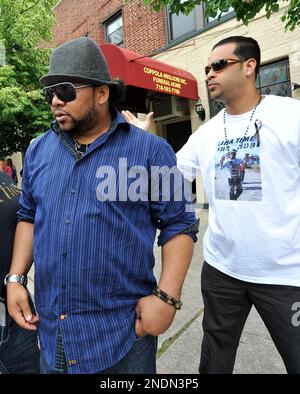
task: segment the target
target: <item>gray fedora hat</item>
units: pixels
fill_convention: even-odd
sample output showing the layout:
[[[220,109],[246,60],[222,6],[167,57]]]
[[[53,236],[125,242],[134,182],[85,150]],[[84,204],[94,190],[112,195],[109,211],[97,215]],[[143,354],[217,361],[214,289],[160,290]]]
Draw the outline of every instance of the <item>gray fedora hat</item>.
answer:
[[[118,81],[112,81],[110,75],[108,66],[105,58],[97,43],[88,37],[80,37],[80,38],[69,41],[54,49],[51,55],[50,62],[49,74],[41,78],[40,81],[43,87],[62,82],[81,82],[96,85],[100,85],[104,84],[109,85],[116,85]]]

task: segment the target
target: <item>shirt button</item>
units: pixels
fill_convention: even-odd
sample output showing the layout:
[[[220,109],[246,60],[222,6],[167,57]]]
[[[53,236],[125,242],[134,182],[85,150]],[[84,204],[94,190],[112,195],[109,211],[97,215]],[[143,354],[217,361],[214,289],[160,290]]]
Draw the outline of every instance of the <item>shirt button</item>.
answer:
[[[62,256],[65,258],[67,257],[67,252],[63,252]]]
[[[61,287],[62,289],[66,289],[66,285],[62,285]]]
[[[66,222],[66,224],[70,224],[71,220],[69,219],[67,219]]]
[[[60,319],[63,320],[68,316],[66,315],[62,315],[64,314],[60,315]]]
[[[74,194],[75,194],[76,190],[75,189],[71,189],[71,193]]]

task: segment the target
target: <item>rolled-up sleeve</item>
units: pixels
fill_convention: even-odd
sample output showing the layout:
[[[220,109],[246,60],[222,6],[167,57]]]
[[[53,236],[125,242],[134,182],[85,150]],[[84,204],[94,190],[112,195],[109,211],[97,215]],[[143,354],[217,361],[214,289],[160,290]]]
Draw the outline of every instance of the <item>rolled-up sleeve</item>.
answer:
[[[190,186],[185,182],[182,174],[176,166],[176,157],[174,152],[169,144],[162,140],[156,155],[156,159],[151,168],[151,184],[150,188],[151,192],[150,201],[151,211],[152,217],[157,227],[160,231],[158,238],[158,245],[162,246],[172,238],[177,235],[184,233],[190,236],[196,241],[197,225],[198,221],[196,219],[195,214],[191,200],[191,193]]]
[[[22,182],[22,191],[21,196],[19,202],[20,208],[17,214],[17,221],[20,222],[24,221],[34,223],[36,208],[34,201],[32,197],[30,184],[29,179],[29,165],[28,167],[29,159],[29,153],[27,152],[24,162]]]

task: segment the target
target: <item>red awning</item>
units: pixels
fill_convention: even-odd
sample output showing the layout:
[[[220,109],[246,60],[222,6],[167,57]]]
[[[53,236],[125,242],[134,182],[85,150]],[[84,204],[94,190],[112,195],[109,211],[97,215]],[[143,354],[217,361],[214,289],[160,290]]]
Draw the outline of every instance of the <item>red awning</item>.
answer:
[[[183,97],[196,100],[198,99],[198,91],[197,82],[193,75],[188,72],[151,58],[140,55],[136,53],[112,44],[103,44],[101,49],[107,60],[112,78],[118,78],[124,81],[125,85],[133,86],[159,92]]]

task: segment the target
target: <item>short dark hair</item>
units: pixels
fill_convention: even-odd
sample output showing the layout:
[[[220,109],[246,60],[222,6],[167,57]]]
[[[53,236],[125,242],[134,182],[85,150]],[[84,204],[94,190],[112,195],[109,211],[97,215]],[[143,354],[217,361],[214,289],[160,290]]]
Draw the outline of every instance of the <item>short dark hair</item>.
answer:
[[[234,54],[241,60],[247,60],[253,57],[256,61],[255,76],[256,78],[258,74],[261,58],[260,48],[256,40],[250,37],[238,36],[230,36],[220,41],[214,45],[213,50],[217,47],[227,44],[232,43],[236,44],[236,49],[235,47]]]
[[[109,85],[110,94],[109,95],[109,104],[111,107],[115,107],[119,105],[117,104],[121,104],[124,103],[125,99],[125,85],[123,81],[121,80],[115,80],[113,81],[117,83]]]

